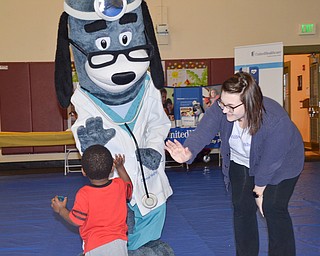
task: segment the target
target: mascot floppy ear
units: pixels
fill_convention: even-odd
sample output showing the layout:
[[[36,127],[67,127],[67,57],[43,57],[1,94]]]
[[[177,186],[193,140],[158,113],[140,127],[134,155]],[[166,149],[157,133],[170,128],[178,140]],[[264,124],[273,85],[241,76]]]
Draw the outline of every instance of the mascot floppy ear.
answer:
[[[150,62],[150,71],[152,79],[154,84],[157,89],[160,89],[164,87],[164,74],[159,50],[154,30],[153,24],[147,5],[145,1],[142,1],[141,5],[144,23],[145,29],[147,36],[154,48],[154,55],[151,61]]]
[[[68,31],[68,19],[69,15],[65,12],[63,12],[60,18],[59,25],[58,33],[57,46],[55,60],[55,85],[57,97],[60,104],[63,108],[67,108],[69,106],[71,97],[73,93],[72,73],[70,52],[69,48]]]

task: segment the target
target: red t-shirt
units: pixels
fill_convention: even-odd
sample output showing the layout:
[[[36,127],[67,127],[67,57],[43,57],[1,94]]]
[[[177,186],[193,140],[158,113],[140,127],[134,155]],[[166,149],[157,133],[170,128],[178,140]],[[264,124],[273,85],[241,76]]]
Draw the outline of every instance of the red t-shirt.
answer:
[[[127,240],[127,226],[126,222],[127,212],[127,199],[130,199],[132,195],[132,185],[130,182],[126,182],[119,178],[116,178],[101,186],[87,185],[83,187],[77,192],[74,205],[69,215],[70,219],[76,224],[80,226],[79,229],[80,235],[84,242],[84,253],[117,239]]]

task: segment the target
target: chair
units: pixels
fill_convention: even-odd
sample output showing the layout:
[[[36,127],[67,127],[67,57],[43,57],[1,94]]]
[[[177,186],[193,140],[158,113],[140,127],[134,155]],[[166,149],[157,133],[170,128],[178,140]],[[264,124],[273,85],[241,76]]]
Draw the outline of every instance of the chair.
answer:
[[[64,169],[64,175],[67,175],[68,173],[77,172],[81,172],[81,163],[77,163],[71,162],[70,155],[70,154],[75,155],[76,158],[77,156],[79,160],[81,158],[79,152],[77,148],[70,148],[69,146],[65,145],[65,152]],[[75,159],[74,161],[76,161]]]

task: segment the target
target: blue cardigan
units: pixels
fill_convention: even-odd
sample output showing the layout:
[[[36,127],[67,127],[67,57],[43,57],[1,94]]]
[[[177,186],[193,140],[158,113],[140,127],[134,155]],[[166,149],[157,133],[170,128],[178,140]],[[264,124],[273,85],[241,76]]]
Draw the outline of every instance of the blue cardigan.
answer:
[[[302,172],[304,164],[304,144],[300,133],[295,125],[290,119],[287,113],[280,104],[270,98],[264,97],[263,102],[266,111],[263,114],[263,122],[261,127],[256,134],[252,136],[250,155],[250,164],[249,175],[255,177],[255,185],[260,186],[264,186],[269,184],[274,185],[278,184],[283,180],[292,178],[297,176]],[[211,140],[220,131],[221,143],[222,168],[227,188],[229,183],[230,149],[229,140],[232,130],[234,122],[229,122],[216,102],[210,108],[206,110],[205,114],[195,131],[191,133],[184,143],[184,146],[189,148],[192,153],[192,157],[187,163],[192,163],[196,156]]]

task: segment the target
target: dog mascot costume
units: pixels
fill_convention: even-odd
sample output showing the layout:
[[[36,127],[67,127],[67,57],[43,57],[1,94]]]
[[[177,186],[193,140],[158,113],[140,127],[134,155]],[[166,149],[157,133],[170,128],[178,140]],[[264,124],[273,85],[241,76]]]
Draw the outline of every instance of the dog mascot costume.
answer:
[[[71,101],[79,117],[71,128],[75,139],[77,148],[81,154],[89,145],[100,144],[105,146],[114,154],[125,154],[126,161],[125,166],[133,183],[133,196],[128,206],[128,225],[129,229],[128,240],[129,255],[174,255],[173,251],[170,246],[159,240],[165,220],[167,198],[173,193],[164,170],[165,166],[164,142],[170,129],[170,122],[163,110],[160,91],[164,84],[164,76],[159,52],[150,15],[144,0],[64,0],[64,11],[60,18],[55,65],[55,78],[57,97],[62,107],[67,108]],[[80,85],[74,90],[72,82],[71,60],[70,56],[69,45],[71,45]]]

